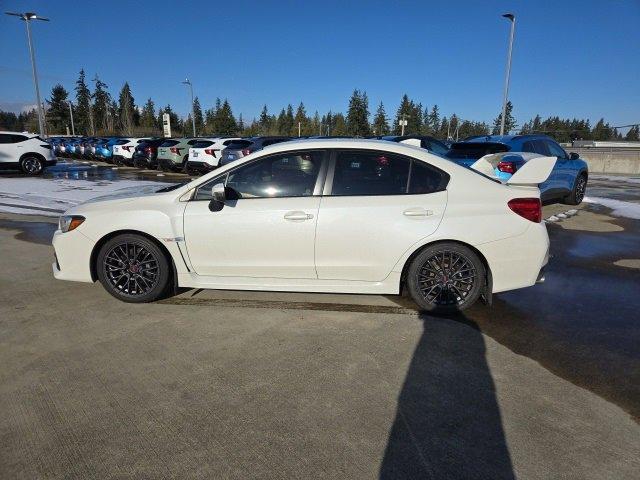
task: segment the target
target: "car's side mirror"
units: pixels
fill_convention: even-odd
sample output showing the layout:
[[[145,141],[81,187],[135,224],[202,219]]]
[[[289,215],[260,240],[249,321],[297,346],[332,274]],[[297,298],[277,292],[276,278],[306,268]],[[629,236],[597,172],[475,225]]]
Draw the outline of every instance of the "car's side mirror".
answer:
[[[224,206],[226,199],[225,185],[222,183],[216,183],[212,188],[211,193],[212,199],[209,204],[210,211],[220,211]]]
[[[578,153],[574,152],[570,152],[569,155],[569,159],[572,160],[576,160],[580,158]]]

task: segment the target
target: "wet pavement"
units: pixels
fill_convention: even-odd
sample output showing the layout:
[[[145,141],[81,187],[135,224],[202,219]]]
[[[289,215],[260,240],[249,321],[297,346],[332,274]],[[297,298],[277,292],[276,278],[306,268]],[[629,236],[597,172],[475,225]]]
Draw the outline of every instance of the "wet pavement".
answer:
[[[472,325],[518,354],[531,358],[554,373],[619,405],[636,419],[640,419],[640,286],[640,221],[609,216],[610,209],[594,204],[582,204],[577,215],[556,224],[548,224],[552,258],[548,267],[545,283],[535,287],[495,295],[492,308],[479,304],[453,320]],[[411,301],[403,297],[389,296],[382,304],[373,297],[342,296],[339,302],[332,301],[333,295],[314,295],[315,301],[309,301],[309,295],[287,294],[276,299],[251,292],[216,292],[190,291],[175,298],[164,300],[166,304],[194,306],[307,310],[320,310],[330,312],[361,312],[418,315]],[[48,169],[47,178],[72,178],[115,181],[126,179],[177,181],[187,176],[153,177],[157,173],[107,167],[89,167],[75,162]],[[48,245],[56,226],[54,220],[34,217],[14,217],[10,219],[0,219],[0,229],[16,231],[15,239]],[[608,178],[591,181],[588,194],[630,201],[640,200],[640,185]],[[572,208],[564,205],[545,206],[545,217]],[[599,224],[605,224],[609,227],[603,231]]]

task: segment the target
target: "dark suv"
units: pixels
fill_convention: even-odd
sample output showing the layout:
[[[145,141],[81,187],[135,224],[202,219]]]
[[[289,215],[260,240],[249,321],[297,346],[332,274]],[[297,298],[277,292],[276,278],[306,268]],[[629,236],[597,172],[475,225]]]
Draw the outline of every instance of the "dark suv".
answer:
[[[136,146],[132,158],[133,166],[145,169],[149,168],[153,169],[157,168],[158,164],[157,160],[158,146],[166,140],[166,138],[155,138],[157,139],[152,139],[141,142]]]

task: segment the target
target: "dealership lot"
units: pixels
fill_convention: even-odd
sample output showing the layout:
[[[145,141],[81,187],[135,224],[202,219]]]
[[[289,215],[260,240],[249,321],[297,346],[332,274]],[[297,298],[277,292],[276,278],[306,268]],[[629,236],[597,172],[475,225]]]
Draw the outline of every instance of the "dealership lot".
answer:
[[[57,282],[50,273],[54,217],[0,214],[3,267],[0,273],[0,401],[6,413],[0,419],[0,465],[8,478],[184,477],[219,478],[372,478],[441,478],[447,476],[498,478],[633,478],[640,468],[640,337],[637,329],[640,220],[633,218],[640,202],[635,178],[602,177],[591,180],[587,199],[573,216],[557,216],[572,208],[562,205],[545,206],[544,216],[560,218],[548,226],[553,256],[544,285],[495,296],[492,309],[478,304],[460,317],[440,318],[418,315],[412,303],[403,297],[242,292],[189,291],[152,305],[124,305],[111,297],[98,285]],[[153,179],[117,170],[79,170],[78,175],[111,175],[110,182]],[[623,203],[602,206],[602,198]],[[4,196],[1,203],[25,201]]]

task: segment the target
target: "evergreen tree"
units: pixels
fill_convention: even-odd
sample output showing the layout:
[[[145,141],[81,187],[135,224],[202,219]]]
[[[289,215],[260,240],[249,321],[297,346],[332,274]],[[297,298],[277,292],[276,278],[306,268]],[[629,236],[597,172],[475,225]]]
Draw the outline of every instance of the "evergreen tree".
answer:
[[[375,115],[373,122],[372,128],[374,134],[380,136],[389,134],[389,126],[387,116],[382,102],[380,102]]]
[[[357,89],[355,89],[350,99],[346,122],[347,131],[350,136],[363,137],[370,135],[370,127],[368,121],[369,116],[368,99],[366,92],[361,92]]]
[[[20,131],[24,130],[23,125],[18,116],[13,112],[6,112],[0,110],[0,130],[11,131]]]
[[[121,130],[124,135],[132,135],[135,122],[134,121],[134,113],[136,109],[135,103],[128,82],[125,82],[120,92],[119,96],[118,109],[117,107],[119,123]]]
[[[298,136],[299,131],[301,136],[308,136],[312,134],[310,126],[310,121],[306,113],[306,110],[303,103],[300,102],[293,120],[293,130],[294,130],[291,134],[294,136]]]
[[[437,104],[432,107],[431,111],[428,116],[427,124],[431,135],[438,136],[440,127],[440,117],[439,108]]]
[[[322,135],[321,128],[321,119],[319,114],[317,110],[316,110],[310,124],[310,131],[312,135]]]
[[[74,122],[77,133],[87,135],[95,135],[95,129],[92,116],[91,93],[86,83],[84,70],[81,69],[75,88],[76,96],[76,103],[74,111]]]
[[[505,123],[504,130],[504,134],[506,135],[516,127],[516,121],[512,114],[513,108],[511,101],[508,101],[506,107]],[[493,129],[492,134],[497,135],[500,133],[500,130],[502,118],[502,111],[494,121]]]
[[[157,124],[155,114],[155,107],[154,103],[150,97],[143,107],[140,122],[140,126],[150,129],[155,128]]]
[[[286,124],[286,112],[284,108],[283,108],[277,118],[277,133],[281,135],[285,135],[288,134],[288,128]]]
[[[338,113],[331,116],[332,127],[330,131],[330,135],[340,136],[344,136],[349,134],[347,128],[347,126],[344,115],[342,113]]]
[[[172,132],[172,135],[175,135],[175,132],[181,131],[182,127],[181,123],[177,114],[173,111],[171,106],[168,103],[168,105],[160,109],[158,115],[158,124],[162,126],[163,124],[163,114],[165,113],[169,114],[169,119]]]
[[[593,129],[592,134],[594,140],[604,140],[602,141],[610,140],[614,137],[614,133],[609,123],[605,123],[602,117],[596,124]]]
[[[422,109],[421,105],[416,105],[413,101],[409,99],[408,95],[404,94],[399,105],[394,123],[394,133],[397,135],[402,135],[403,129],[399,122],[402,120],[406,120],[407,124],[404,129],[404,135],[415,134],[419,134],[422,129]]]
[[[640,141],[640,125],[636,125],[630,128],[630,129],[625,136],[624,140],[629,141],[636,141],[634,142]]]
[[[47,102],[49,105],[47,112],[47,120],[51,127],[51,132],[63,134],[66,133],[66,127],[69,127],[69,131],[71,131],[71,127],[68,98],[68,93],[64,87],[59,83],[52,88],[51,95]]]
[[[99,79],[97,75],[93,80],[95,83],[95,88],[92,96],[93,100],[93,105],[92,109],[94,126],[96,131],[100,130],[105,131],[112,132],[113,128],[108,128],[113,126],[110,113],[111,97],[107,89],[107,85]]]
[[[222,135],[233,135],[237,134],[238,126],[236,121],[233,115],[231,107],[227,99],[225,99],[221,106],[216,113],[216,117],[215,120],[218,133]]]
[[[241,133],[245,130],[245,126],[243,118],[242,113],[240,113],[238,118],[237,127],[238,132]]]
[[[202,109],[199,101],[198,97],[195,97],[193,103],[193,110],[194,114],[195,122],[196,135],[202,135],[204,128],[204,121]]]
[[[258,128],[261,135],[267,135],[271,132],[272,126],[272,118],[269,114],[266,104],[265,104],[260,115],[258,122]]]

